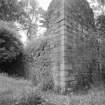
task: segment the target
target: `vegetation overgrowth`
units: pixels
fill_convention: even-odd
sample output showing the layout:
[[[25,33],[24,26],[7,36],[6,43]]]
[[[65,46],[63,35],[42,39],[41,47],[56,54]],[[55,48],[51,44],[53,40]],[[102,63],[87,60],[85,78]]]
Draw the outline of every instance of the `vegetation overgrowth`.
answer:
[[[74,93],[69,94],[65,96],[66,95],[62,95],[52,92],[52,93],[48,91],[49,92],[44,92],[39,89],[39,88],[34,86],[31,82],[21,78],[22,79],[16,78],[18,79],[9,77],[8,76],[7,74],[0,74],[0,105],[104,105],[105,103],[105,89],[103,85],[96,87],[92,87],[87,93],[86,90],[83,94],[83,92],[79,92],[74,94]]]
[[[2,17],[0,19],[4,21],[0,21],[0,73],[1,71],[0,78],[0,105],[104,105],[105,103],[105,77],[104,68],[105,70],[104,62],[105,64],[104,44],[105,44],[103,40],[105,39],[101,34],[105,33],[104,32],[104,20],[105,16],[100,16],[97,21],[97,28],[100,36],[96,35],[85,37],[82,35],[78,35],[76,41],[77,39],[77,47],[73,54],[74,60],[77,64],[80,60],[82,65],[79,65],[75,67],[78,71],[78,76],[75,78],[78,80],[74,92],[68,93],[65,95],[59,94],[60,91],[54,91],[54,82],[52,78],[52,75],[50,75],[50,69],[48,68],[49,64],[49,59],[48,54],[50,53],[49,46],[46,40],[44,37],[41,39],[37,39],[37,41],[33,42],[24,50],[22,44],[17,36],[18,34],[14,29],[14,25],[9,23],[8,21],[15,21],[15,20],[21,23],[27,32],[27,35],[32,35],[36,34],[37,28],[37,24],[36,26],[37,18],[36,19],[36,23],[32,24],[33,20],[30,20],[30,15],[34,15],[34,12],[38,12],[35,7],[34,10],[30,10],[30,12],[25,13],[24,9],[28,5],[23,3],[25,3],[25,1],[21,4],[18,5],[18,2],[11,0],[11,4],[6,0],[2,2],[4,0],[1,0],[2,5],[1,8],[2,8],[0,12]],[[24,76],[19,77],[21,76],[20,72],[24,75],[28,77],[29,76],[30,77],[26,80],[25,80]],[[39,67],[41,63],[42,68],[41,69],[37,68],[35,63],[39,63],[38,67]],[[11,11],[11,5],[16,9],[15,11]],[[3,9],[3,5],[7,6],[9,3],[8,8]],[[8,15],[4,15],[7,13],[4,13],[9,9]],[[19,5],[23,6],[22,8],[18,9]],[[33,6],[34,8],[35,1],[33,5],[31,1],[31,6]],[[12,13],[14,14],[13,18],[11,14]],[[99,42],[99,38],[100,39],[102,43]],[[14,6],[14,2],[16,6],[17,4],[17,7]],[[95,83],[98,82],[98,81],[103,83]],[[35,62],[36,58],[38,62]],[[43,63],[42,62],[46,60],[47,61]],[[26,75],[22,70],[24,71],[25,70]],[[83,73],[83,69],[85,72],[87,73]],[[47,67],[44,66],[46,66],[46,62],[47,62]],[[95,85],[98,84],[97,88]],[[19,15],[21,17],[16,17]],[[93,23],[93,19],[91,23]],[[16,12],[16,14],[13,13]],[[82,11],[82,6],[81,9]],[[18,11],[21,10],[20,12]],[[26,20],[23,19],[25,18]],[[94,84],[93,86],[91,85]]]

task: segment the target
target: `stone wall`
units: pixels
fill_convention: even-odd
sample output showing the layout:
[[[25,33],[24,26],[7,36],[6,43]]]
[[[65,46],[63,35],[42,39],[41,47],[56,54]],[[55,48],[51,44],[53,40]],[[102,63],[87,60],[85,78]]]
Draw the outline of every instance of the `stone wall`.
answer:
[[[55,0],[57,1],[53,1],[49,7],[48,10],[48,15],[49,21],[47,33],[49,34],[47,34],[50,40],[50,45],[53,45],[54,43],[54,46],[52,46],[52,50],[51,59],[53,63],[50,65],[52,65],[51,70],[53,74],[54,81],[56,89],[60,89],[60,88],[64,89],[65,88],[64,85],[65,87],[63,80],[64,80],[63,76],[64,78],[64,2],[63,0],[59,1],[61,0]]]
[[[37,40],[36,42],[37,43],[33,45],[37,45],[34,49],[34,68],[32,69],[39,69],[36,71],[43,71],[44,69],[50,71],[51,71],[52,77],[54,81],[54,87],[57,89],[61,89],[61,92],[63,92],[67,90],[71,90],[77,83],[76,78],[78,74],[79,68],[82,64],[83,66],[83,62],[81,58],[82,57],[77,54],[79,47],[77,47],[81,44],[82,40],[79,39],[83,39],[88,36],[91,36],[95,30],[94,27],[94,16],[92,10],[89,6],[89,4],[85,1],[87,0],[53,0],[50,5],[47,12],[48,26],[48,28],[46,33],[46,37],[40,44]]]
[[[92,35],[95,30],[94,25],[94,17],[93,12],[86,0],[53,0],[50,5],[48,9],[48,18],[49,20],[48,24],[48,28],[47,33],[48,31],[48,37],[50,37],[52,42],[51,45],[55,44],[55,48],[54,46],[52,50],[53,52],[53,56],[50,58],[54,60],[53,68],[51,68],[53,72],[55,82],[55,86],[61,88],[61,91],[69,90],[75,86],[76,84],[76,78],[78,71],[78,67],[82,65],[80,61],[82,60],[80,57],[75,54],[78,48],[78,45],[80,41],[80,37],[82,37],[84,38],[90,35]]]
[[[83,44],[84,39],[88,36],[93,34],[94,30],[94,16],[92,10],[93,9],[90,9],[89,5],[86,0],[65,0],[64,7],[64,19],[65,17],[64,26],[64,56],[65,54],[64,58],[65,64],[64,62],[65,67],[64,72],[65,70],[65,85],[66,89],[70,90],[70,88],[74,88],[77,83],[77,82],[76,78],[79,72],[79,67],[82,66],[83,66],[83,60],[82,57],[84,56],[78,53],[80,49],[78,48],[81,43]],[[85,74],[85,70],[81,70],[84,72]],[[83,40],[81,40],[82,38]],[[88,59],[88,56],[87,57]]]

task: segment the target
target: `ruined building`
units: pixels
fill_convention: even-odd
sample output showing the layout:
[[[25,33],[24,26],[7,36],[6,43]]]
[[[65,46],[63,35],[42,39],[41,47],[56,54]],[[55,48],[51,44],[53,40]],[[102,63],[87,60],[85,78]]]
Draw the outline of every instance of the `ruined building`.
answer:
[[[61,87],[62,91],[63,91],[72,87],[76,83],[75,78],[77,74],[76,67],[77,69],[80,62],[76,62],[72,61],[74,60],[76,56],[73,56],[73,54],[76,50],[78,42],[78,40],[77,38],[82,35],[82,36],[86,36],[92,34],[94,31],[94,16],[92,10],[86,0],[53,0],[50,5],[48,9],[48,16],[49,20],[48,27],[48,36],[51,37],[51,45],[53,45],[52,54],[53,52],[51,59],[52,57],[52,61],[53,61],[51,69],[52,69],[55,83],[56,86]]]
[[[38,47],[38,43],[36,49],[34,49],[35,55],[34,60],[35,60],[34,64],[35,62],[34,68],[38,70],[38,69],[41,70],[51,70],[51,71],[53,75],[54,82],[54,86],[57,88],[61,88],[61,91],[71,90],[75,85],[77,83],[76,78],[77,77],[79,68],[82,64],[80,56],[79,56],[75,54],[78,50],[78,46],[82,40],[83,39],[89,35],[91,35],[93,34],[95,30],[94,25],[94,15],[92,10],[89,6],[88,2],[85,0],[52,0],[48,9],[47,13],[48,25],[46,37],[49,39]],[[80,39],[81,37],[81,41]]]

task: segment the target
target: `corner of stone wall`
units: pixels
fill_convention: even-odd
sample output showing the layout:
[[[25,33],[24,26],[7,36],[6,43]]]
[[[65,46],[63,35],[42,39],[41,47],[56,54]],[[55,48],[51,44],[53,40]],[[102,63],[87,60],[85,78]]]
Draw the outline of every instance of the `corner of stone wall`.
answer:
[[[75,79],[76,75],[77,75],[75,67],[79,67],[78,66],[80,62],[78,62],[74,63],[75,56],[73,55],[75,52],[77,48],[77,44],[78,38],[80,35],[88,35],[92,33],[93,29],[93,23],[88,23],[88,20],[92,20],[94,18],[90,8],[89,7],[88,3],[84,0],[85,1],[84,3],[87,11],[81,10],[81,3],[79,7],[77,4],[74,4],[79,1],[77,0],[53,0],[50,5],[48,9],[47,13],[49,17],[49,21],[48,28],[46,34],[46,38],[44,38],[37,48],[34,48],[34,68],[32,69],[38,69],[39,71],[43,70],[42,71],[46,69],[51,71],[53,80],[54,80],[54,87],[56,90],[60,90],[62,93],[66,91],[72,91],[72,89],[76,84],[77,81]],[[88,15],[90,16],[86,17],[88,13]],[[82,0],[78,0],[80,1]]]
[[[78,67],[79,64],[80,66],[79,62],[74,63],[74,59],[76,59],[74,55],[75,51],[76,51],[79,40],[78,38],[83,35],[84,36],[86,36],[90,34],[94,31],[94,16],[92,10],[89,6],[88,2],[85,0],[53,0],[50,5],[48,9],[49,21],[49,27],[47,31],[48,31],[50,39],[51,39],[50,44],[52,47],[51,51],[52,53],[51,55],[52,65],[51,69],[53,74],[55,86],[58,87],[60,87],[62,92],[67,90],[68,91],[72,91],[72,87],[73,89],[77,83],[76,79],[75,79],[78,70],[76,71],[75,67]]]

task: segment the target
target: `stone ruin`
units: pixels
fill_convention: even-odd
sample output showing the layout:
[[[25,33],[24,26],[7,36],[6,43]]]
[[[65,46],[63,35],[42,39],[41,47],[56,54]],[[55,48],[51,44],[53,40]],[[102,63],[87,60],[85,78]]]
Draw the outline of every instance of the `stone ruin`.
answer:
[[[59,89],[60,88],[62,93],[63,91],[69,90],[71,91],[73,87],[74,87],[76,83],[77,69],[81,62],[79,60],[76,62],[74,62],[74,59],[78,56],[73,55],[74,52],[76,52],[77,46],[79,44],[78,39],[79,36],[86,36],[91,35],[95,32],[94,23],[94,16],[93,12],[88,3],[86,0],[52,0],[52,2],[51,2],[47,12],[48,24],[47,33],[46,31],[46,36],[48,40],[44,44],[40,44],[40,46],[39,47],[35,49],[35,58],[34,56],[35,64],[35,69],[41,69],[39,70],[46,69],[50,69],[53,75],[54,82],[54,86]]]
[[[95,32],[94,25],[94,15],[92,10],[89,6],[88,2],[85,0],[53,0],[50,5],[48,9],[48,16],[49,20],[48,24],[48,28],[47,33],[48,31],[48,37],[52,38],[50,42],[52,46],[53,45],[51,59],[53,63],[52,64],[51,70],[53,71],[54,82],[56,87],[60,87],[61,89],[61,91],[63,91],[71,89],[76,82],[75,80],[76,74],[76,70],[73,63],[73,59],[75,59],[75,55],[73,58],[73,51],[75,51],[77,42],[76,41],[78,40],[76,40],[79,35],[81,35],[85,36],[93,34],[94,30]],[[78,62],[74,65],[78,65],[80,63]]]

